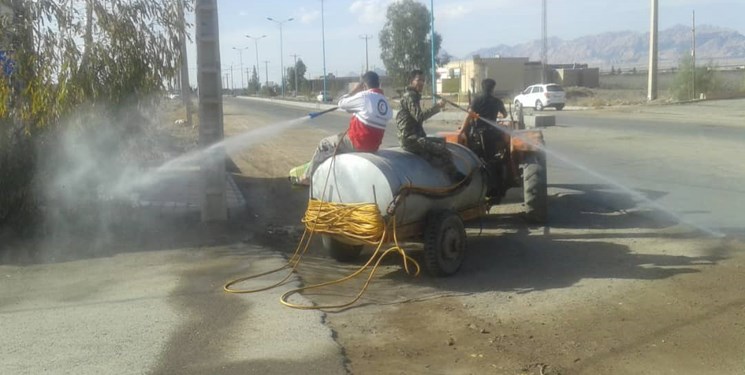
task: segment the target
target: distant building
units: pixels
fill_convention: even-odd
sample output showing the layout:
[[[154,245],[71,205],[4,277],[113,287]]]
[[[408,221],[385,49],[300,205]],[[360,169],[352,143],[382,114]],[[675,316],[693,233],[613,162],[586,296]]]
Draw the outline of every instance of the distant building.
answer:
[[[483,79],[490,78],[498,82],[494,93],[500,96],[512,96],[521,91],[527,86],[541,82],[541,62],[531,61],[526,57],[501,57],[483,58],[476,55],[470,60],[453,61],[438,69],[440,76],[438,80],[438,92],[466,94],[470,91],[474,93],[480,91],[480,83]],[[599,68],[588,68],[586,64],[548,65],[548,81],[566,86],[576,86],[599,87]]]

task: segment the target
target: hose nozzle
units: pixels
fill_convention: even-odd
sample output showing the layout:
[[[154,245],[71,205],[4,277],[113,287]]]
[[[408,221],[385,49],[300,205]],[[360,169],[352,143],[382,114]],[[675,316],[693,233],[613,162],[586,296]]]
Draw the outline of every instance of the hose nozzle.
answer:
[[[312,119],[320,116],[327,113],[334,111],[338,109],[338,107],[333,107],[326,110],[318,112],[312,112],[308,114],[309,118]]]

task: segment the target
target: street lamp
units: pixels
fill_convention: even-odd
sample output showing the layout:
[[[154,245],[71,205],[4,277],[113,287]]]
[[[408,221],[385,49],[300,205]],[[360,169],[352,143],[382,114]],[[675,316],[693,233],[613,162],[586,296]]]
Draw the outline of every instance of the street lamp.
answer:
[[[248,49],[249,47],[240,48],[234,47],[232,47],[233,49],[238,51],[239,53],[240,64],[241,80],[241,89],[242,91],[245,87],[243,75],[243,68],[242,55],[242,51]]]
[[[267,17],[267,20],[277,23],[279,25],[280,33],[280,55],[281,77],[281,93],[283,98],[285,95],[285,85],[284,76],[283,55],[283,42],[282,25],[283,23],[292,21],[295,18],[289,18],[285,20],[281,21],[277,21],[270,17]]]
[[[365,72],[369,71],[369,67],[368,62],[369,62],[368,57],[368,40],[372,38],[372,36],[371,35],[363,34],[365,35],[360,35],[360,38],[365,40],[365,55],[366,61],[365,68]]]
[[[259,73],[260,69],[259,63],[258,46],[258,40],[262,39],[266,37],[266,35],[262,35],[258,37],[253,37],[249,35],[246,35],[247,38],[254,40],[255,47],[256,65],[257,75],[259,82],[261,81],[259,76],[261,75]]]

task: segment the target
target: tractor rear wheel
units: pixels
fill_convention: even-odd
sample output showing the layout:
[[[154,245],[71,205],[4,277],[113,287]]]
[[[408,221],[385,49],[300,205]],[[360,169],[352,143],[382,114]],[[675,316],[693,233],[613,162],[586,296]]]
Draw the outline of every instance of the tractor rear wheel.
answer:
[[[523,167],[523,179],[524,199],[525,213],[528,220],[533,223],[538,224],[544,224],[547,219],[548,204],[547,183],[546,158],[544,153],[540,152],[529,156],[525,159],[525,163]]]
[[[323,246],[327,249],[331,257],[340,262],[352,262],[358,259],[364,245],[352,245],[344,243],[336,239],[329,235],[325,234],[321,236]]]
[[[453,211],[449,210],[431,212],[427,217],[425,226],[424,239],[424,265],[426,270],[431,276],[440,277],[449,276],[454,274],[458,271],[462,264],[466,254],[466,235],[463,222],[459,215]]]

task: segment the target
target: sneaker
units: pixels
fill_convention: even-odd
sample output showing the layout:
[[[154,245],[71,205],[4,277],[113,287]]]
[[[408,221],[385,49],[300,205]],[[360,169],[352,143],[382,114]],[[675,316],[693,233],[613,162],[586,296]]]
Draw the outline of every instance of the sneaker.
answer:
[[[310,182],[308,178],[302,177],[293,176],[289,176],[288,179],[291,184],[295,186],[309,186]]]

